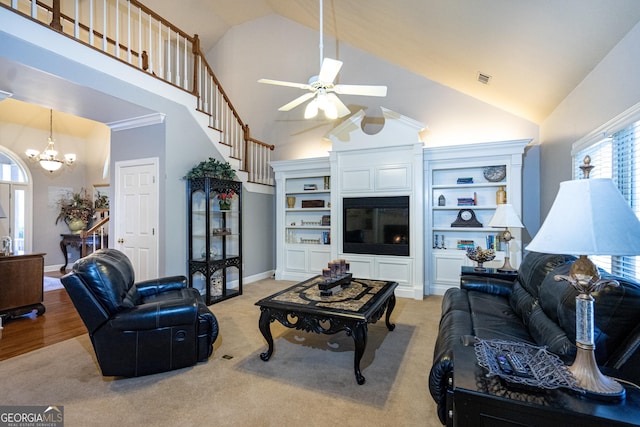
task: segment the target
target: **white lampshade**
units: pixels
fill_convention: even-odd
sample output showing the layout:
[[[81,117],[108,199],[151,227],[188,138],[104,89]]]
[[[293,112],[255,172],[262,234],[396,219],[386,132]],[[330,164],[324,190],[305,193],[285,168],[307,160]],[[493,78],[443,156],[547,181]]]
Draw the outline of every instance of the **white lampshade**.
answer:
[[[511,204],[499,204],[493,216],[488,224],[490,227],[503,228],[509,227],[510,228],[522,228],[524,227],[519,218],[515,210]]]
[[[559,191],[548,215],[539,231],[526,249],[530,251],[558,254],[631,256],[640,254],[640,222],[611,179],[583,179],[561,182]]]

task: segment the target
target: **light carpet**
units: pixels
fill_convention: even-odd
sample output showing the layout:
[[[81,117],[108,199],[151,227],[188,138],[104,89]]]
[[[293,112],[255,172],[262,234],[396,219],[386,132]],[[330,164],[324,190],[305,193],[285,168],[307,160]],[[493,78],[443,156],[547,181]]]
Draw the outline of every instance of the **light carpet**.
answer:
[[[266,350],[266,343],[258,328],[259,309],[254,302],[289,285],[293,282],[263,280],[245,286],[243,295],[211,306],[220,324],[220,333],[210,359],[193,367],[138,378],[118,379],[101,375],[87,334],[0,362],[0,376],[3,384],[2,405],[64,405],[65,427],[84,426],[187,426],[204,425],[227,426],[440,426],[435,405],[428,392],[428,377],[440,314],[441,296],[430,296],[421,301],[399,298],[391,318],[397,329],[388,332],[383,320],[369,326],[368,344],[360,366],[367,383],[358,386],[353,371],[354,340],[343,332],[333,335],[320,335],[286,328],[275,321],[271,326],[276,349],[268,362],[260,361],[259,354]]]

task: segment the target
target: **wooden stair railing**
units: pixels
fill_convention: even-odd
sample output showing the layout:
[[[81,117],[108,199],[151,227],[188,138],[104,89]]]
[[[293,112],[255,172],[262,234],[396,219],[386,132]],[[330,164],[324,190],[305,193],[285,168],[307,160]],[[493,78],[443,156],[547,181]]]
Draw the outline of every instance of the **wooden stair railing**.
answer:
[[[201,51],[198,36],[190,36],[136,0],[111,0],[69,1],[51,0],[49,5],[42,0],[0,0],[0,5],[74,39],[79,42],[130,65],[171,85],[191,93],[197,97],[196,109],[209,117],[208,126],[221,132],[222,140],[218,142],[229,147],[229,157],[240,161],[240,170],[248,172],[248,182],[274,186],[273,173],[269,165],[274,146],[254,138],[250,134],[249,126],[243,122]]]
[[[91,252],[94,252],[96,249],[96,233],[99,237],[99,241],[100,243],[99,248],[108,248],[108,235],[105,230],[106,230],[106,225],[109,221],[109,216],[105,216],[105,217],[101,219],[89,229],[81,232],[82,246],[80,247],[84,247],[84,244],[88,236],[94,236],[91,240],[92,249]]]

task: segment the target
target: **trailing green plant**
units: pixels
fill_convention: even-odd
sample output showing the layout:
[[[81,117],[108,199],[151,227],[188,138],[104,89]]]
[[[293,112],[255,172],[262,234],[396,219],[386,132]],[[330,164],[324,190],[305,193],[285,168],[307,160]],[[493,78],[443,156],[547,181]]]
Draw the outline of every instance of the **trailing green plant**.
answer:
[[[233,180],[235,177],[235,171],[228,162],[222,162],[209,156],[208,160],[200,162],[199,164],[195,166],[185,175],[184,179],[200,178],[205,177],[209,177],[228,180]]]

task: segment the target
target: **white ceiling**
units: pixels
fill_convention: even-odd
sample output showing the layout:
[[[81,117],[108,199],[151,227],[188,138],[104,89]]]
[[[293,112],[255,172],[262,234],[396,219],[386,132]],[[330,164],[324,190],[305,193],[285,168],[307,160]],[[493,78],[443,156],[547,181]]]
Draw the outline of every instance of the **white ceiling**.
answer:
[[[635,0],[324,0],[324,37],[332,37],[425,77],[491,104],[536,123],[541,123],[555,108],[588,74],[640,19],[640,1]],[[169,19],[185,32],[199,35],[203,49],[207,51],[233,26],[274,13],[314,29],[319,29],[319,0],[147,0],[143,0],[152,10]],[[478,72],[491,76],[490,84],[484,85],[477,81]]]

